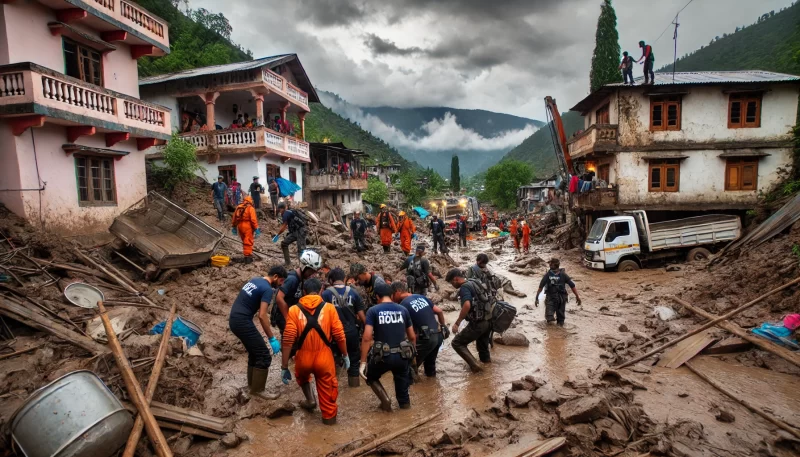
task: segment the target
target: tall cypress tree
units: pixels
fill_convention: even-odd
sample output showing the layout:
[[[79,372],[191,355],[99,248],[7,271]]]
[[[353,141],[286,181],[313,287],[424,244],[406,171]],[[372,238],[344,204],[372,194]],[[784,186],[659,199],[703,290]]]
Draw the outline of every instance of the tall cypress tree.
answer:
[[[451,189],[457,193],[460,189],[460,172],[459,159],[457,155],[453,155],[451,161],[451,180],[450,178]]]
[[[598,21],[596,33],[596,46],[593,53],[590,77],[590,83],[592,92],[606,84],[623,82],[621,72],[618,68],[621,58],[621,50],[619,44],[619,39],[616,14],[610,0],[604,0]]]

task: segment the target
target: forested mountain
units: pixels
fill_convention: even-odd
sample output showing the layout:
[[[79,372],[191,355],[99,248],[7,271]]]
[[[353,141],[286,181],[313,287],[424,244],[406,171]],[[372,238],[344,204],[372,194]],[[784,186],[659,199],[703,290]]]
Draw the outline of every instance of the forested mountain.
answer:
[[[442,107],[399,108],[382,106],[383,107],[365,107],[361,109],[366,113],[377,116],[385,123],[395,127],[407,134],[423,134],[421,127],[435,119],[443,119],[448,112],[456,117],[458,125],[474,131],[480,135],[489,138],[505,131],[524,129],[527,125],[542,126],[544,122],[537,120],[483,110],[461,109]]]
[[[534,170],[534,176],[544,179],[559,169],[549,125],[546,125],[525,140],[519,145],[507,153],[502,160],[516,160],[531,164]],[[568,138],[576,131],[583,129],[584,123],[582,116],[579,113],[570,111],[562,114],[562,120]]]

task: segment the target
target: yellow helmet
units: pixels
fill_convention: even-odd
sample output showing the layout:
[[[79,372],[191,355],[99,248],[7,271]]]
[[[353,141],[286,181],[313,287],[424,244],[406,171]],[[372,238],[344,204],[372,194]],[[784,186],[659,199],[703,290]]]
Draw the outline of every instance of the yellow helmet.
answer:
[[[401,211],[397,214],[400,216],[406,216],[406,213],[403,211]]]
[[[385,204],[381,204],[380,207],[382,209],[386,208],[386,205]]]

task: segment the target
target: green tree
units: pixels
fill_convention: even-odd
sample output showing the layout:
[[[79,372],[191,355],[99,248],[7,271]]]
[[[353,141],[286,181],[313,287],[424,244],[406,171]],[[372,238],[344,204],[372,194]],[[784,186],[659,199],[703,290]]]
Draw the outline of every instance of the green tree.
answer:
[[[162,184],[167,191],[172,191],[178,184],[189,181],[195,178],[197,171],[203,170],[197,159],[196,148],[193,144],[184,140],[175,132],[163,151],[163,160],[164,166],[160,166],[153,164],[152,172],[158,182]]]
[[[604,0],[598,20],[596,35],[596,44],[593,55],[590,76],[590,84],[592,92],[607,84],[623,82],[619,66],[621,52],[620,48],[616,14],[610,0]]]
[[[435,196],[441,193],[447,188],[447,184],[443,177],[437,172],[431,168],[427,168],[422,172],[421,177],[424,178],[427,183],[425,190],[427,190],[427,194],[430,196]]]
[[[395,186],[397,190],[401,192],[405,198],[407,203],[412,206],[417,206],[421,204],[423,199],[426,195],[426,191],[418,182],[421,176],[419,174],[411,172],[406,172],[401,174]]]
[[[485,182],[485,197],[489,199],[494,205],[504,209],[510,209],[515,207],[516,201],[517,190],[519,186],[530,183],[533,178],[533,169],[528,165],[522,162],[516,161],[503,161],[487,170]]]
[[[461,183],[460,180],[460,174],[459,157],[456,155],[454,155],[451,160],[451,179],[450,181],[451,185],[451,189],[455,192],[459,192]]]
[[[367,201],[374,204],[384,204],[388,197],[388,189],[385,183],[384,183],[379,179],[375,177],[370,177],[368,180],[368,186],[363,195],[363,200]]]
[[[229,41],[232,31],[232,27],[223,13],[213,13],[203,8],[189,11],[190,17],[198,24],[208,29],[217,33]]]

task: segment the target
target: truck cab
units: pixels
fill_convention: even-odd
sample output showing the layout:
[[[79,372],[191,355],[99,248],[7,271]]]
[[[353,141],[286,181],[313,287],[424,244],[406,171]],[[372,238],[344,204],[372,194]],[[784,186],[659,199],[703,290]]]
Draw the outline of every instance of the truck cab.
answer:
[[[593,269],[605,270],[618,267],[623,260],[631,259],[638,263],[636,259],[641,253],[641,244],[636,222],[633,216],[627,215],[623,215],[596,219],[584,244],[584,265]]]

